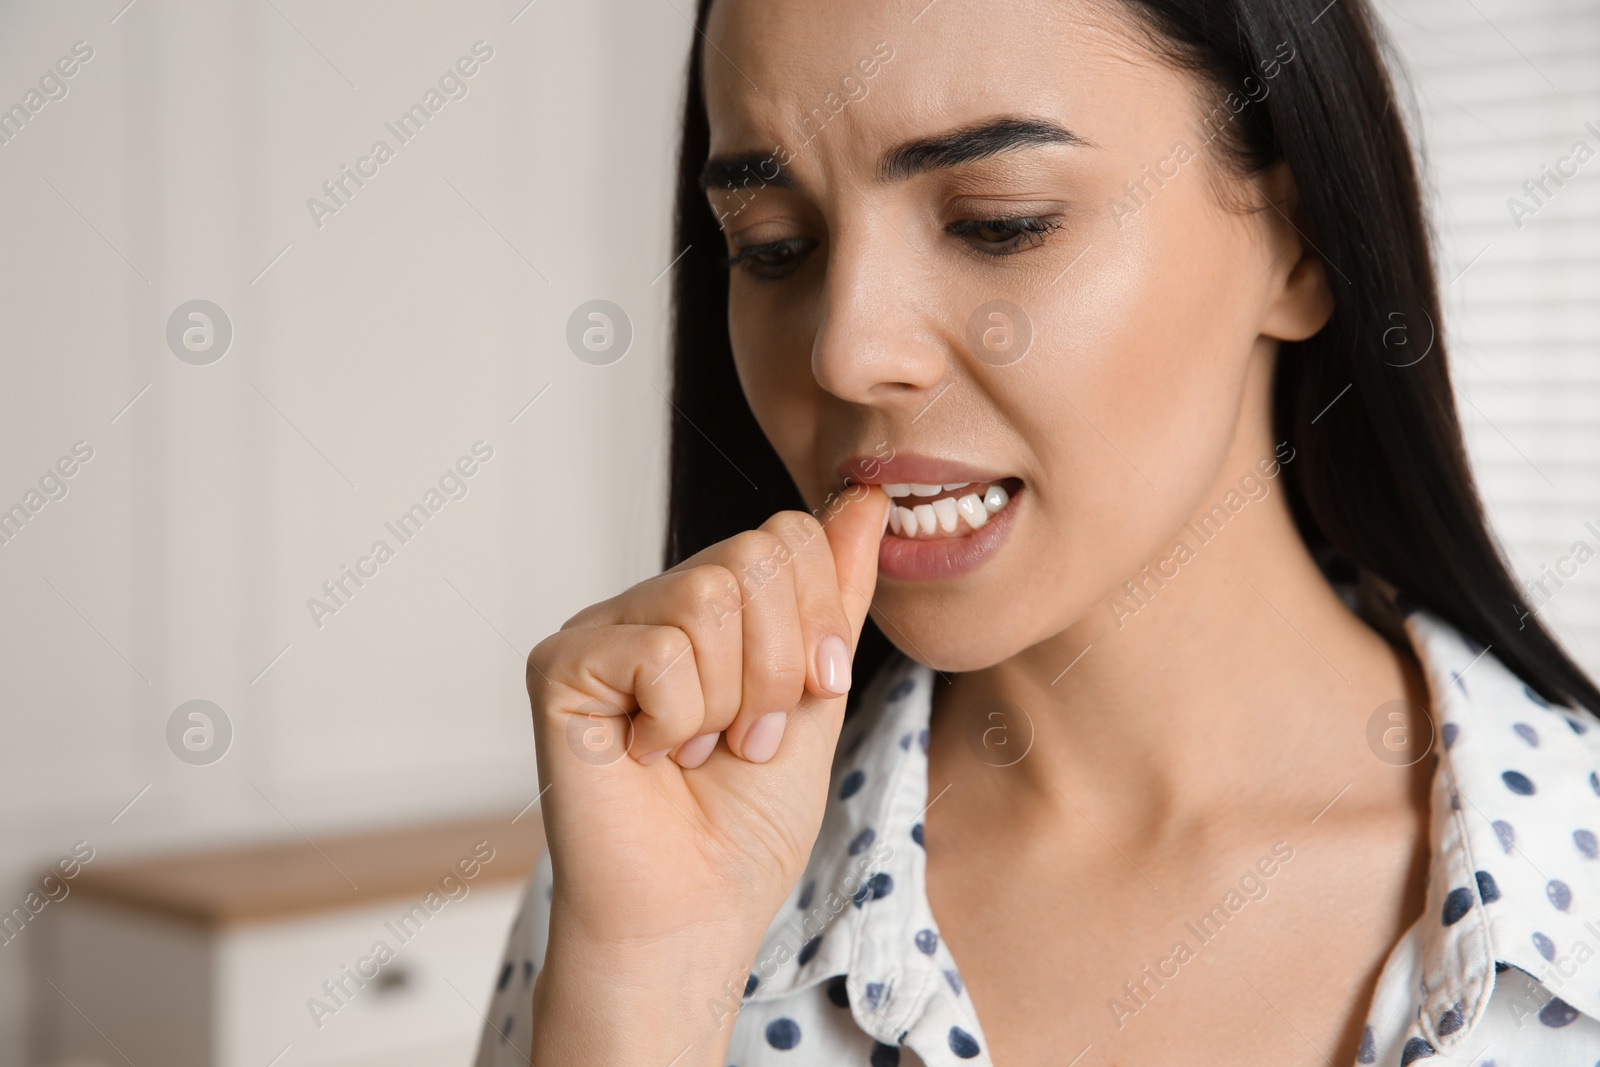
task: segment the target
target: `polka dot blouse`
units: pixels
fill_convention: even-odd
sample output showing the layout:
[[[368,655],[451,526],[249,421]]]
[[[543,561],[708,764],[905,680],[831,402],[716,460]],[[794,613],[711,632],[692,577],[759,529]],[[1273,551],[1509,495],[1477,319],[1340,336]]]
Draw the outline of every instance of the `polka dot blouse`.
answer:
[[[1548,704],[1485,650],[1426,612],[1412,610],[1405,623],[1434,697],[1435,746],[1426,913],[1396,943],[1382,969],[1355,1063],[1479,1067],[1600,1067],[1600,729],[1593,716]],[[985,1034],[927,901],[922,815],[927,805],[927,750],[933,671],[899,657],[887,664],[841,738],[823,824],[807,868],[771,925],[748,978],[726,1062],[733,1067],[818,1067],[989,1064]],[[551,877],[548,852],[536,867],[500,967],[475,1067],[525,1067],[531,1021],[531,989],[545,950]]]

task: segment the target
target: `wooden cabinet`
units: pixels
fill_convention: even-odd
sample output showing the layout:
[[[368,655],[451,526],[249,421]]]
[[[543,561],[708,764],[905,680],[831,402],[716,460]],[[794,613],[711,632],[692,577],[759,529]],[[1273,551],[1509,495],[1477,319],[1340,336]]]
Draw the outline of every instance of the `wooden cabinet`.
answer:
[[[40,1032],[44,1063],[77,1067],[160,1064],[164,1067],[442,1067],[470,1063],[506,936],[543,841],[537,811],[530,813],[349,836],[86,866],[45,929]]]

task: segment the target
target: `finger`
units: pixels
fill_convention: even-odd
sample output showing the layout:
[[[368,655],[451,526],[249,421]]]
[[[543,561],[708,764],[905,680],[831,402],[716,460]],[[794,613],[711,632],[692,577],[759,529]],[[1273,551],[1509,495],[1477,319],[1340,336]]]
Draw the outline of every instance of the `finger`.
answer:
[[[722,735],[717,732],[704,732],[681,744],[668,755],[685,770],[694,769],[704,764],[716,747]]]
[[[743,758],[760,764],[771,758],[781,738],[788,713],[805,693],[806,656],[795,606],[793,554],[783,538],[768,530],[762,529],[739,534],[724,543],[729,556],[725,564],[738,576],[742,597],[743,679],[741,707],[733,723],[724,731],[731,751]]]
[[[733,722],[742,701],[743,678],[742,621],[743,602],[737,581],[728,569],[710,561],[710,550],[606,601],[588,607],[567,621],[562,629],[630,623],[675,625],[690,636],[706,706],[702,733],[673,749],[670,756],[686,770],[701,766],[715,748],[720,732]]]
[[[610,624],[674,625],[689,635],[705,701],[705,730],[714,732],[723,730],[734,721],[742,701],[743,683],[742,595],[737,579],[728,568],[715,564],[702,564],[685,570],[669,572],[636,586],[622,597],[614,598],[606,612],[592,617]]]
[[[849,623],[852,654],[872,602],[878,571],[878,554],[887,520],[890,499],[880,486],[855,484],[841,494],[839,507],[831,509],[823,527],[833,556],[843,610]]]
[[[619,625],[561,631],[542,642],[530,656],[529,688],[535,707],[536,744],[545,752],[559,751],[559,746],[570,739],[569,730],[582,731],[597,714],[621,719],[636,710],[632,718],[632,741],[627,751],[636,758],[655,756],[703,732],[704,703],[691,642],[683,631],[673,626]]]
[[[761,527],[782,536],[793,555],[796,616],[800,627],[802,648],[806,651],[807,689],[818,697],[831,698],[846,695],[850,685],[851,648],[854,637],[840,597],[833,557],[821,524],[812,515],[787,510],[776,514]]]

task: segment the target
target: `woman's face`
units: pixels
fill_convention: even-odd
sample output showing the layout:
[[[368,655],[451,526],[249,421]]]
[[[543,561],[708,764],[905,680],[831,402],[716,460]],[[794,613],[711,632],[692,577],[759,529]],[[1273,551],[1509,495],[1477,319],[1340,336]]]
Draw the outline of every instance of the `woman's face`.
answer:
[[[898,520],[881,547],[875,613],[901,649],[942,670],[984,668],[1064,631],[1098,610],[1147,562],[1167,556],[1182,524],[1273,457],[1268,394],[1278,339],[1301,339],[1320,328],[1330,309],[1319,266],[1302,255],[1286,173],[1232,179],[1205,140],[1269,94],[1293,48],[1225,98],[1154,56],[1120,3],[1067,0],[863,2],[859,0],[716,0],[709,20],[703,72],[711,134],[708,197],[733,254],[728,323],[739,376],[754,414],[812,508],[853,473],[861,480],[940,491],[895,501],[918,519],[916,532]]]

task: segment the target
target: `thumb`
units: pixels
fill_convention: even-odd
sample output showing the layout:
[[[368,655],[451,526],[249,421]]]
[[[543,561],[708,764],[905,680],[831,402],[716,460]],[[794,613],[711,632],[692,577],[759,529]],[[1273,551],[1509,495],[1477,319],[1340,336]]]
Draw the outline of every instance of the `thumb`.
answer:
[[[843,607],[851,629],[852,645],[857,640],[871,604],[878,572],[878,556],[891,498],[877,485],[856,485],[865,492],[852,496],[842,496],[843,505],[827,519],[824,529],[833,558]]]

